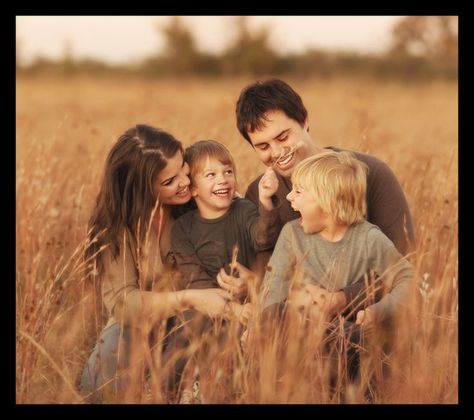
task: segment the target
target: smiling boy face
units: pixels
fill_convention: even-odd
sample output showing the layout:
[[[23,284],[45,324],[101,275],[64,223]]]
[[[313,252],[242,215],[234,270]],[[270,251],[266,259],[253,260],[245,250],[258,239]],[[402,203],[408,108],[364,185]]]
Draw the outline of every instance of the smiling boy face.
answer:
[[[224,215],[230,208],[236,189],[236,181],[234,168],[232,164],[226,164],[222,163],[216,158],[207,157],[196,173],[192,175],[192,181],[191,192],[197,204],[200,215],[204,218],[213,219]]]

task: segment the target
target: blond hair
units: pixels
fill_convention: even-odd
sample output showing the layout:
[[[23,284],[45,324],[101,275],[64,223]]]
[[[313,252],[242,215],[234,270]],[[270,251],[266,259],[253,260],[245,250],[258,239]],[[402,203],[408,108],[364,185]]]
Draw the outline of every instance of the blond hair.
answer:
[[[184,159],[188,164],[190,168],[190,173],[191,183],[197,173],[201,170],[207,159],[216,159],[225,165],[231,165],[235,174],[236,170],[233,158],[230,152],[223,144],[213,140],[201,140],[196,142],[187,148],[186,149],[184,155]]]
[[[367,165],[354,157],[352,153],[345,151],[340,152],[328,151],[310,157],[303,160],[295,167],[291,178],[294,188],[301,188],[309,192],[325,212],[331,214],[335,219],[337,223],[350,225],[359,223],[364,220],[367,209],[366,205]]]

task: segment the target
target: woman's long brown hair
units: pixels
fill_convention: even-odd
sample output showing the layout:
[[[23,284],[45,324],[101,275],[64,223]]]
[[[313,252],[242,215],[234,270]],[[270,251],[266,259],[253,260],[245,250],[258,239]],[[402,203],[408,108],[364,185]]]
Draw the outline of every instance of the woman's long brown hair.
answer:
[[[157,175],[166,166],[168,159],[172,158],[179,150],[183,151],[182,144],[170,134],[158,128],[140,124],[124,132],[118,139],[107,156],[102,183],[98,194],[95,208],[89,221],[89,228],[88,232],[89,244],[84,255],[92,268],[95,264],[95,274],[100,277],[103,273],[104,267],[101,251],[107,247],[111,253],[113,259],[118,257],[123,246],[124,235],[136,246],[143,244],[152,213],[158,201],[153,188]]]

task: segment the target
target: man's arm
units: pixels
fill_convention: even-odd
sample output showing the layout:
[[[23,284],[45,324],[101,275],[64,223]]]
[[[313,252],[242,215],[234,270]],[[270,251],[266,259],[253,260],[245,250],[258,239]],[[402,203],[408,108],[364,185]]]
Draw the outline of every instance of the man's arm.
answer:
[[[368,204],[368,221],[378,226],[382,231],[394,244],[397,249],[402,255],[406,255],[413,247],[415,242],[414,228],[412,219],[407,200],[401,186],[393,172],[384,162],[378,161],[379,162],[370,169],[368,179],[367,206]]]

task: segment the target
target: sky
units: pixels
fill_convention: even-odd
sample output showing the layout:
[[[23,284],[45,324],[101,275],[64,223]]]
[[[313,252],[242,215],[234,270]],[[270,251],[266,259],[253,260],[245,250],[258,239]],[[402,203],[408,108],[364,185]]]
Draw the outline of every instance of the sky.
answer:
[[[115,64],[137,62],[148,56],[159,54],[165,44],[159,28],[170,20],[170,16],[16,16],[16,32],[19,49],[19,57],[26,64],[38,56],[53,59],[62,57],[67,46],[74,58],[95,58]],[[389,45],[391,28],[402,16],[249,16],[249,27],[255,30],[267,25],[270,29],[273,48],[282,53],[292,52],[299,53],[310,47],[329,49],[350,50],[368,53],[382,52]],[[198,48],[203,51],[219,53],[232,41],[234,34],[234,16],[182,16],[183,21],[187,23],[195,36]]]

